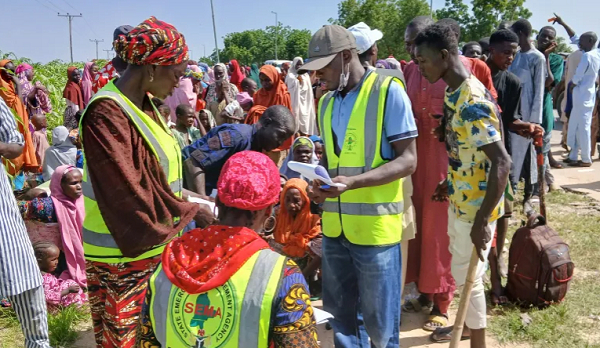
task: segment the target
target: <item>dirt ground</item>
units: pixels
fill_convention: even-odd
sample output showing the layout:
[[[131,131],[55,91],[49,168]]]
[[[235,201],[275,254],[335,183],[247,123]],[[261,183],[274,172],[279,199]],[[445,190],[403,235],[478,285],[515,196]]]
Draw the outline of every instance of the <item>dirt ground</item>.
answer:
[[[400,337],[400,347],[414,347],[416,348],[437,347],[441,348],[449,346],[449,343],[441,344],[431,342],[429,339],[430,332],[422,330],[421,327],[427,318],[427,313],[402,313],[402,321]],[[325,325],[319,325],[318,330],[319,341],[322,348],[334,348],[333,339],[333,331],[329,331],[325,329]],[[487,348],[494,348],[507,347],[499,344],[489,333],[487,336]],[[450,323],[454,322],[457,306],[452,306],[449,311],[450,317]],[[469,341],[463,341],[459,344],[459,348],[470,348]],[[528,348],[531,346],[518,344],[520,345],[510,344],[511,348]],[[322,308],[321,300],[314,303],[317,307]]]

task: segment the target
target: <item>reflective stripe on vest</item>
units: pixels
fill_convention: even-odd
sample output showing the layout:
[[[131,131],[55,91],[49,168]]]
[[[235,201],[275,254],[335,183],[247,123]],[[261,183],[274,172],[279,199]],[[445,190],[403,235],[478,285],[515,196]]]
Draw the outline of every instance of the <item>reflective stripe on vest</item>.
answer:
[[[211,346],[224,348],[233,347],[252,347],[267,348],[272,306],[283,272],[285,258],[268,248],[257,252],[223,285],[204,293],[191,295],[173,285],[160,266],[150,279],[150,316],[154,333],[162,347],[194,347]]]
[[[166,177],[172,192],[178,197],[182,197],[182,174],[180,150],[177,142],[161,118],[158,123],[142,111],[133,106],[120,92],[112,81],[95,95],[88,105],[97,99],[107,98],[117,103],[142,137],[148,148],[157,159]],[[86,212],[82,232],[85,256],[89,260],[111,263],[129,262],[149,258],[159,255],[168,241],[163,244],[155,246],[141,255],[134,258],[128,258],[123,256],[116,242],[107,228],[97,203],[87,165],[85,165],[82,187]],[[81,119],[80,124],[86,115],[86,109]],[[178,221],[179,217],[175,217],[174,224]],[[85,132],[80,132],[81,136],[85,136]],[[88,163],[88,161],[84,159],[84,163]]]
[[[364,80],[349,120],[343,145],[338,156],[335,152],[335,147],[332,126],[333,97],[334,93],[330,92],[321,98],[319,105],[319,120],[322,140],[324,140],[329,176],[357,176],[389,162],[381,156],[381,148],[386,100],[389,86],[392,80],[399,81],[390,76],[385,76],[372,71]],[[347,191],[336,199],[327,199],[323,205],[323,233],[330,237],[338,237],[342,232],[351,243],[362,245],[388,245],[400,242],[402,231],[402,216],[404,208],[402,193],[402,179],[384,185]]]

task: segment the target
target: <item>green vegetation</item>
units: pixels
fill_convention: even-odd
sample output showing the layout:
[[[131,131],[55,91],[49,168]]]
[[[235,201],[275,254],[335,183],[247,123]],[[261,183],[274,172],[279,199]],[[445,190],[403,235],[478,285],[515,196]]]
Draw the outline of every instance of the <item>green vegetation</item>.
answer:
[[[417,16],[430,14],[429,1],[423,0],[343,0],[338,6],[338,18],[329,19],[331,23],[340,25],[345,27],[349,27],[360,22],[364,22],[372,28],[381,30],[384,36],[377,44],[379,51],[379,55],[382,59],[392,54],[397,60],[411,60],[405,49],[404,38],[404,32],[407,25],[413,18]]]
[[[573,193],[553,192],[547,196],[547,208],[549,216],[549,224],[570,246],[570,255],[576,267],[570,290],[563,302],[542,310],[534,309],[524,309],[512,306],[496,307],[491,310],[490,331],[499,342],[508,346],[517,343],[527,343],[536,348],[600,347],[600,335],[597,331],[599,322],[596,317],[600,315],[600,287],[597,279],[600,274],[600,240],[597,232],[600,225],[600,204],[591,198]],[[522,317],[526,314],[531,318],[531,323],[525,324]],[[519,223],[511,227],[509,232],[511,236],[520,225]],[[523,216],[520,211],[514,216]]]
[[[16,66],[21,63],[25,62],[34,67],[34,82],[39,81],[47,88],[52,106],[52,112],[46,115],[48,120],[49,131],[63,123],[63,115],[66,107],[66,103],[62,95],[64,87],[67,81],[67,68],[70,66],[76,66],[80,69],[83,69],[84,63],[77,62],[72,64],[57,60],[52,61],[46,64],[36,63],[27,58],[22,57],[18,57],[13,53],[4,53],[0,51],[0,59],[11,59]],[[99,60],[98,64],[101,68],[107,62]]]
[[[89,308],[85,306],[79,308],[75,306],[70,306],[48,314],[48,323],[50,339],[50,343],[52,347],[70,347],[77,339],[79,334],[78,325],[90,320]],[[14,310],[9,308],[0,308],[0,348],[9,348],[20,347],[23,345],[24,339]]]

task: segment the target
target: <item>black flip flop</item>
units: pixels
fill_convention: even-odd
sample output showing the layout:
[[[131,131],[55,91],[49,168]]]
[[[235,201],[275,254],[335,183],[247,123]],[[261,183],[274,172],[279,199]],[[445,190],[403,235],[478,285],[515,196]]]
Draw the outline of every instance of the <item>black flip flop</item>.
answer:
[[[451,341],[452,333],[452,331],[449,332],[448,337],[450,338],[446,339],[442,339],[438,340],[434,338],[434,335],[437,335],[438,331],[444,330],[448,328],[438,328],[440,329],[436,329],[429,337],[430,341],[434,343],[447,343]],[[470,336],[461,336],[461,341],[470,340]]]

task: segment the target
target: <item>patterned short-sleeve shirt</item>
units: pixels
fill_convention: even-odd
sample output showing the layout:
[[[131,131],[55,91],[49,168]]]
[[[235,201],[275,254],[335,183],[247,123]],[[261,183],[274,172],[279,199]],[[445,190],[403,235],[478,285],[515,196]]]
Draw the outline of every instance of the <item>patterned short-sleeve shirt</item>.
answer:
[[[472,74],[459,88],[453,91],[446,91],[444,109],[446,124],[446,145],[449,158],[448,181],[448,190],[451,206],[458,219],[468,222],[473,222],[476,214],[480,208],[486,193],[487,187],[488,175],[491,168],[491,162],[480,148],[484,146],[501,140],[499,110],[497,105],[490,93]],[[490,223],[503,215],[502,198],[489,219]]]

